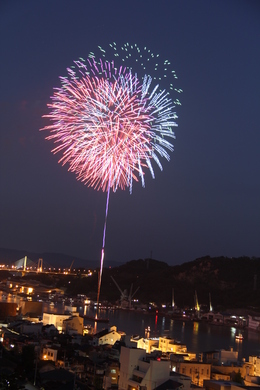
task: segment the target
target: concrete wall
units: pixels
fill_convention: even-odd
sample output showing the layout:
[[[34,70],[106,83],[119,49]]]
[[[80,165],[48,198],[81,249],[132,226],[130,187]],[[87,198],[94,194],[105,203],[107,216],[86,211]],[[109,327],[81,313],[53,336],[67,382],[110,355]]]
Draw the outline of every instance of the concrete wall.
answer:
[[[6,317],[15,316],[17,315],[17,305],[16,303],[4,302],[0,302],[0,319],[5,319]]]
[[[44,303],[40,302],[21,301],[20,300],[21,314],[24,315],[27,313],[33,313],[37,315],[35,316],[42,316],[43,308],[43,304]]]

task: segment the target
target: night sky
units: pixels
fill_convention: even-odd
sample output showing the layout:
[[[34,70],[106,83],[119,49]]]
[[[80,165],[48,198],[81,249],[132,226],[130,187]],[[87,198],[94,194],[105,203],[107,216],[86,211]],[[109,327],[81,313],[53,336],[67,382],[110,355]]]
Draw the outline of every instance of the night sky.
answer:
[[[114,41],[120,44],[127,42],[148,47],[170,61],[178,76],[177,86],[184,90],[180,98],[182,106],[176,108],[179,118],[171,161],[162,161],[163,171],[155,170],[155,180],[147,172],[146,187],[142,188],[141,183],[134,183],[131,196],[128,190],[111,193],[107,225],[106,250],[105,261],[125,262],[134,259],[150,257],[175,265],[203,256],[260,256],[260,107],[260,1],[223,0],[93,1],[66,0],[20,1],[0,1],[0,47],[1,51],[0,72],[0,190],[1,196],[0,247],[38,252],[58,252],[99,262],[105,212],[106,194],[83,185],[75,176],[57,162],[59,157],[51,153],[52,143],[44,139],[47,134],[38,130],[48,124],[48,120],[41,117],[48,112],[47,105],[55,87],[59,86],[59,76],[66,76],[66,69],[79,57],[85,57],[99,45],[105,46]]]

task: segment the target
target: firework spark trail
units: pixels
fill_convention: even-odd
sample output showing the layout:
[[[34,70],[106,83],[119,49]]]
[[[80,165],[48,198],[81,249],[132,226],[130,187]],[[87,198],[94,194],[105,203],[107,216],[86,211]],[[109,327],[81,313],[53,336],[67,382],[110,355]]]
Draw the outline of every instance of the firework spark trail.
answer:
[[[105,247],[106,231],[107,220],[108,212],[109,201],[110,191],[110,180],[107,192],[106,208],[104,226],[103,233],[103,237],[101,254],[100,269],[98,279],[98,286],[97,301],[97,305],[99,302],[100,291],[102,276],[103,268],[103,264],[105,251]]]
[[[68,170],[74,172],[79,180],[95,189],[107,192],[106,209],[98,286],[98,302],[99,298],[105,250],[105,242],[110,190],[112,188],[114,192],[119,188],[124,189],[128,186],[131,193],[133,181],[139,181],[145,186],[144,174],[147,167],[154,179],[154,170],[152,166],[153,160],[162,171],[161,157],[169,161],[170,157],[168,151],[173,152],[173,145],[164,137],[175,138],[172,128],[177,125],[175,121],[177,117],[172,100],[164,89],[160,89],[157,80],[163,80],[156,74],[160,70],[166,80],[170,75],[169,89],[181,93],[181,89],[173,88],[173,83],[177,76],[169,68],[170,62],[165,60],[160,68],[158,57],[145,47],[143,54],[138,46],[126,43],[119,49],[114,42],[110,47],[112,59],[108,62],[106,50],[99,46],[99,60],[91,51],[86,62],[82,57],[74,63],[73,67],[67,69],[68,76],[60,78],[61,88],[55,88],[49,106],[50,114],[43,116],[50,119],[51,124],[41,129],[51,132],[45,139],[54,141],[55,146],[51,152],[61,154],[59,161],[63,165],[68,164]],[[143,76],[139,78],[137,73],[133,73],[133,60],[143,69]],[[174,104],[179,105],[179,100],[175,99]],[[153,65],[153,71],[147,71]],[[156,86],[151,86],[156,79]],[[157,76],[152,77],[152,72]]]

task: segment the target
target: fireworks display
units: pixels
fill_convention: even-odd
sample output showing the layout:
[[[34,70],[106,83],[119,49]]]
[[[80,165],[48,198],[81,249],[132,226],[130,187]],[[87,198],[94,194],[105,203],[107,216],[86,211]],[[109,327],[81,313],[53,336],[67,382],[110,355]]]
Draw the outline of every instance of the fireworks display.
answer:
[[[91,52],[86,60],[80,58],[67,70],[67,77],[60,77],[61,86],[55,89],[49,105],[50,113],[44,116],[50,120],[51,124],[41,129],[51,132],[45,139],[54,141],[55,146],[51,152],[61,154],[59,161],[63,165],[68,164],[68,170],[76,174],[77,179],[98,190],[107,191],[107,198],[100,271],[98,286],[98,301],[100,289],[104,255],[106,227],[110,189],[115,192],[118,188],[124,189],[128,186],[131,193],[133,181],[140,181],[145,186],[144,174],[147,168],[154,178],[153,161],[162,169],[161,158],[170,159],[169,153],[174,149],[170,141],[174,136],[173,127],[178,125],[174,121],[178,118],[173,108],[180,103],[178,99],[172,101],[170,91],[183,92],[174,87],[174,82],[177,77],[168,60],[160,62],[158,56],[145,47],[142,51],[137,45],[125,44],[119,47],[114,42],[106,50],[99,46],[97,54]],[[170,89],[166,91],[165,85]]]

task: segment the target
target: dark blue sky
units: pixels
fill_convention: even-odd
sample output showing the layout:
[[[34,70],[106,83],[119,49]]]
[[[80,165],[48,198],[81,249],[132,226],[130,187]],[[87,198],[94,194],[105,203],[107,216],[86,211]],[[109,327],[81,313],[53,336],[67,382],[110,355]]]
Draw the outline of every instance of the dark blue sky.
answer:
[[[48,123],[41,116],[47,113],[47,104],[52,93],[52,88],[59,85],[59,75],[66,75],[66,69],[77,57],[85,57],[99,45],[106,46],[111,42],[136,43],[141,47],[146,46],[170,61],[178,76],[178,86],[184,91],[180,98],[183,105],[177,110],[179,117],[174,152],[169,163],[163,162],[164,172],[157,172],[155,181],[147,174],[145,190],[136,182],[131,196],[127,190],[111,194],[107,226],[106,260],[123,261],[151,257],[173,264],[179,264],[205,255],[218,256],[260,256],[260,128],[259,124],[260,78],[260,1],[223,0],[113,1],[44,0],[40,1],[2,1],[0,7],[0,47],[1,51],[0,72],[0,180],[1,192],[0,247],[42,252],[47,251],[60,252],[99,262],[102,240],[106,195],[85,186],[63,167],[57,163],[58,157],[51,154],[52,144],[44,140],[45,135],[39,129]]]

